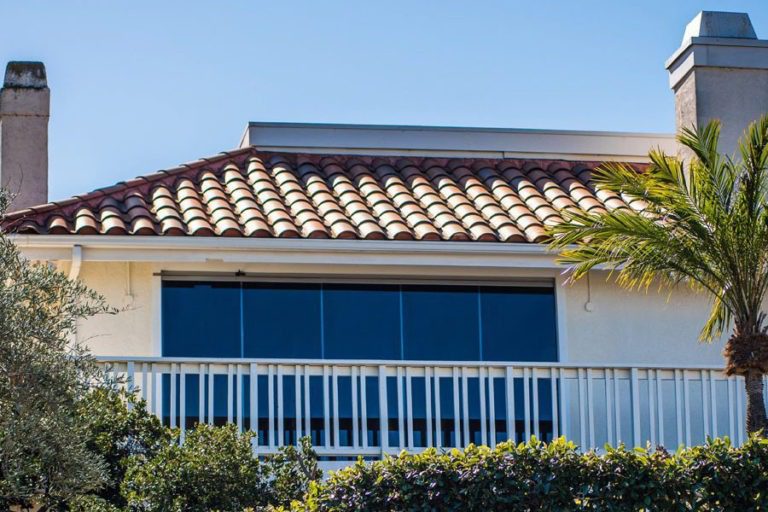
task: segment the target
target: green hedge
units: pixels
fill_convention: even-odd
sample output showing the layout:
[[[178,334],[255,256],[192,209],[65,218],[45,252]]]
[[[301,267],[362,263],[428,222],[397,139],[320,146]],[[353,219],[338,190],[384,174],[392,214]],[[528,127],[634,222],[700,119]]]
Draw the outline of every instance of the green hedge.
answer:
[[[558,511],[581,510],[608,511],[685,511],[689,510],[746,511],[768,510],[768,440],[753,438],[740,448],[733,448],[727,439],[712,440],[706,445],[670,453],[662,449],[650,452],[644,450],[608,449],[605,454],[579,453],[574,444],[561,439],[547,445],[535,440],[527,444],[504,443],[493,449],[472,446],[464,451],[457,450],[441,454],[432,449],[417,455],[404,455],[372,463],[359,463],[334,473],[326,482],[313,484],[304,504],[294,504],[294,509],[322,512],[376,511]]]

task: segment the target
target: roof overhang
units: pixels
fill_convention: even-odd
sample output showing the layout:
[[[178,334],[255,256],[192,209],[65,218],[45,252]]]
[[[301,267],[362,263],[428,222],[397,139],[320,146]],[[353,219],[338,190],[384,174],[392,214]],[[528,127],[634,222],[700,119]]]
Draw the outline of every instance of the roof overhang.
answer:
[[[396,241],[392,240],[378,241],[359,240],[192,237],[170,237],[55,235],[10,235],[26,257],[34,260],[53,261],[71,261],[76,253],[85,262],[120,262],[257,264],[330,265],[378,267],[406,266],[411,267],[526,269],[563,269],[556,262],[556,255],[544,245],[525,243]]]
[[[676,154],[679,148],[673,134],[556,130],[373,125],[251,122],[247,127],[240,142],[241,147],[254,146],[263,151],[317,153],[449,157],[456,158],[534,158],[564,160],[615,161],[646,163],[649,150],[658,148],[669,154]]]

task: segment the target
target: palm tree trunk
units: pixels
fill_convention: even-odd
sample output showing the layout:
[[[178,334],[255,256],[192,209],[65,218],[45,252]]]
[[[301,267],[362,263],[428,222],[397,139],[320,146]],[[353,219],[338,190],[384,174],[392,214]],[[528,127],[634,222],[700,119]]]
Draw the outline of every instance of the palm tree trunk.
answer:
[[[745,373],[745,385],[747,398],[746,405],[746,424],[747,432],[751,434],[763,430],[763,434],[767,434],[766,429],[768,425],[766,418],[766,412],[764,398],[763,376],[762,372],[751,370]]]

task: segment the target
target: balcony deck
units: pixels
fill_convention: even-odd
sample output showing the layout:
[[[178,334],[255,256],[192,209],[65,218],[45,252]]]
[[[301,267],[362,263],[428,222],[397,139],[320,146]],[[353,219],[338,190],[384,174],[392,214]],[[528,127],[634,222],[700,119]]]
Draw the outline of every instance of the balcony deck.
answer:
[[[524,441],[534,436],[545,441],[563,435],[585,449],[601,449],[604,445],[659,446],[670,448],[703,443],[707,436],[729,436],[736,445],[745,441],[743,378],[725,377],[719,367],[647,366],[592,366],[552,363],[500,363],[371,361],[132,358],[99,357],[99,364],[121,378],[147,401],[147,407],[167,425],[185,430],[197,423],[232,424],[258,432],[255,449],[265,455],[308,434],[321,458],[341,461],[360,456],[375,458],[405,450],[419,451],[431,446],[440,449],[465,446],[471,443],[491,446],[508,439]]]

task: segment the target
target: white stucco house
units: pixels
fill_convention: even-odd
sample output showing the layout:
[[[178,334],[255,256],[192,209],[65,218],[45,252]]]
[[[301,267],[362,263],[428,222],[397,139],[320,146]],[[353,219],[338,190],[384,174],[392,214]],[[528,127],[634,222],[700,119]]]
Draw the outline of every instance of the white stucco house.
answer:
[[[652,146],[677,153],[674,135],[578,131],[249,123],[237,149],[60,201],[47,202],[47,145],[48,91],[42,64],[10,64],[0,102],[0,176],[4,185],[22,187],[5,225],[28,258],[49,261],[101,293],[123,313],[83,321],[76,333],[104,363],[129,379],[165,423],[186,429],[198,422],[230,423],[259,432],[257,450],[266,454],[307,434],[328,462],[412,450],[565,435],[586,448],[610,443],[679,445],[697,443],[713,433],[743,440],[743,384],[722,374],[722,344],[701,345],[696,340],[708,307],[706,299],[683,289],[670,294],[623,292],[600,271],[573,285],[566,285],[555,255],[546,251],[544,226],[561,221],[562,210],[634,208],[633,201],[598,190],[589,176],[602,161],[623,161],[642,167]],[[729,150],[745,124],[768,110],[768,41],[757,39],[746,14],[702,13],[687,27],[681,48],[667,62],[677,106],[678,126],[719,118],[724,121],[724,147]]]

